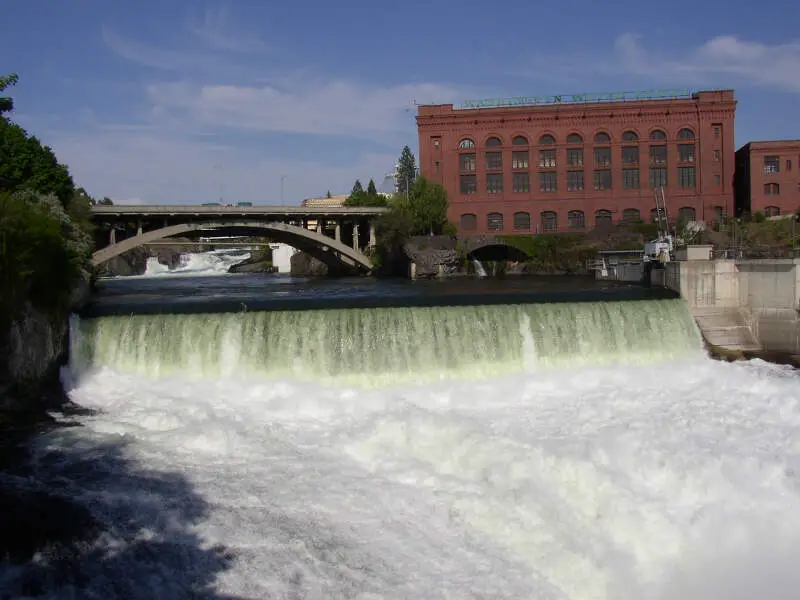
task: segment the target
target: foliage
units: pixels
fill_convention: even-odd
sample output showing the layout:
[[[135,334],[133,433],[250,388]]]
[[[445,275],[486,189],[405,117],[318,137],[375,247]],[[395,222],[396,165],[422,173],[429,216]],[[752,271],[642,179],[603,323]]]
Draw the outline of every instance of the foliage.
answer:
[[[18,193],[0,192],[0,287],[3,291],[0,301],[0,319],[3,319],[2,332],[25,301],[30,301],[33,306],[48,311],[66,309],[74,282],[84,267],[92,249],[92,242],[87,233],[73,223],[62,207],[58,199],[52,196],[42,196],[27,190]]]
[[[407,194],[414,184],[417,177],[417,170],[415,157],[408,146],[404,146],[398,162],[398,167],[397,182],[398,192],[402,194]]]
[[[4,117],[0,117],[0,188],[8,191],[33,190],[43,194],[54,194],[66,207],[76,188],[67,168],[58,162],[51,148],[42,144],[35,136],[30,136],[23,128]]]
[[[360,180],[356,180],[350,195],[344,202],[344,206],[353,207],[382,207],[387,206],[387,199],[384,195],[378,194],[374,181],[370,179],[366,192],[363,188]]]
[[[18,76],[15,72],[7,76],[0,76],[0,92],[2,92],[9,88],[14,86],[18,81]],[[9,97],[0,97],[0,115],[6,112],[9,112],[13,110],[13,99]]]
[[[412,235],[438,235],[443,234],[445,228],[448,223],[447,218],[448,202],[446,190],[440,185],[429,181],[423,177],[419,177],[411,189],[406,200],[407,208],[412,218]]]

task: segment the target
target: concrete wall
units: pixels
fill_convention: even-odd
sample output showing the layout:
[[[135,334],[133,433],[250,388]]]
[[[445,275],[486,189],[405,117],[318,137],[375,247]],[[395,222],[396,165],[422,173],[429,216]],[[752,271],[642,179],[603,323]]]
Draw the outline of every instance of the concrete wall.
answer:
[[[663,277],[663,285],[680,292],[695,317],[714,311],[718,313],[738,313],[760,346],[765,350],[800,353],[800,259],[766,259],[762,260],[704,260],[672,262],[667,264]],[[659,284],[662,276],[654,271],[654,284]]]

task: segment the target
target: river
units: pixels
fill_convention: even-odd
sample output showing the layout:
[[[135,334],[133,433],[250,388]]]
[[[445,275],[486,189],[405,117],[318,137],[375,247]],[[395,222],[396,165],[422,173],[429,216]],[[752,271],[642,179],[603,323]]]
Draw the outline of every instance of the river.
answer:
[[[522,280],[454,282],[305,281],[273,276],[215,276],[211,267],[204,278],[188,271],[103,281],[92,308],[72,323],[72,363],[63,375],[72,400],[95,413],[73,417],[80,427],[60,428],[40,438],[37,448],[42,478],[89,508],[108,530],[85,554],[78,581],[54,583],[48,598],[360,598],[612,600],[790,599],[800,587],[800,404],[800,379],[792,369],[759,361],[731,364],[707,359],[695,325],[679,299],[616,300],[602,295],[632,289],[578,280]],[[595,294],[604,301],[572,301],[562,294]],[[439,306],[456,295],[461,305]],[[541,300],[562,293],[555,304]]]

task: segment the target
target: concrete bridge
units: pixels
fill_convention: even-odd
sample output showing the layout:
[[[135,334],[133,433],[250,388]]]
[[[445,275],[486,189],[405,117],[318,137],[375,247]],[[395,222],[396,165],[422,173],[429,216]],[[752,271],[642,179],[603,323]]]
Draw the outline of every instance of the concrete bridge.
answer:
[[[283,242],[318,259],[335,271],[372,271],[373,265],[365,251],[376,244],[374,220],[388,209],[379,207],[345,207],[174,205],[96,205],[91,208],[92,219],[97,231],[95,242],[97,250],[93,254],[92,263],[96,266],[136,247],[152,244],[173,236],[190,237],[239,236],[266,237],[275,242]]]

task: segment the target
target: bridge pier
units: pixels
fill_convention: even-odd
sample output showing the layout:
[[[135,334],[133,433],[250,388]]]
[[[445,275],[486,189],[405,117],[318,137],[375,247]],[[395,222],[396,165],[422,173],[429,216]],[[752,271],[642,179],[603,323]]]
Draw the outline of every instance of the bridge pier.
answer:
[[[335,228],[335,241],[340,242],[341,242],[341,225],[339,221],[336,221]]]
[[[353,249],[358,250],[359,250],[359,226],[356,222],[353,227]]]
[[[109,245],[113,245],[116,244],[116,231],[115,227],[112,226],[109,232]]]
[[[369,247],[374,247],[377,245],[376,236],[376,232],[374,224],[370,221],[369,228]]]

